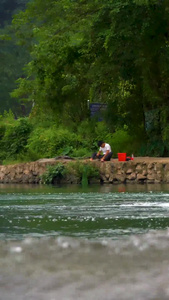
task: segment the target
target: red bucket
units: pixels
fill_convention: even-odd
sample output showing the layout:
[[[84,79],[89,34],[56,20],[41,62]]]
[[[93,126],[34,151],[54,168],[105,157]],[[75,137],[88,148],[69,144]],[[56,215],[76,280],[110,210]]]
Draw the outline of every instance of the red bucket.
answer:
[[[126,161],[126,153],[118,153],[118,161]]]

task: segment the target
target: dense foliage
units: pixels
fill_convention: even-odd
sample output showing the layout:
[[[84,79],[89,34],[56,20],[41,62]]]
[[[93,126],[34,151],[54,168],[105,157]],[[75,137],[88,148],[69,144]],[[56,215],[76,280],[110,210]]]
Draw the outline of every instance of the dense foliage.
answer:
[[[73,132],[72,128],[66,128],[62,125],[56,124],[56,121],[51,119],[49,121],[47,116],[40,121],[39,119],[37,124],[34,118],[22,118],[15,120],[12,112],[10,112],[0,116],[0,160],[3,164],[15,162],[28,161],[33,161],[45,157],[47,158],[66,155],[77,158],[90,157],[92,153],[98,149],[97,142],[100,139],[104,139],[111,144],[114,153],[114,157],[117,157],[117,152],[127,152],[130,156],[133,151],[136,153],[138,146],[135,140],[124,130],[119,130],[114,134],[108,133],[106,122],[94,122],[91,120],[82,122],[78,127],[77,131]]]
[[[169,154],[169,127],[168,123],[169,115],[168,103],[169,93],[169,2],[165,0],[161,1],[153,0],[92,0],[32,0],[27,4],[27,9],[14,16],[12,29],[15,33],[18,47],[25,47],[29,50],[30,58],[24,69],[26,73],[17,80],[18,88],[11,93],[14,98],[29,102],[33,107],[30,118],[33,128],[28,139],[27,150],[40,156],[52,156],[56,154],[66,153],[76,156],[82,156],[95,149],[97,139],[103,139],[111,144],[115,155],[120,151],[134,152],[138,155],[154,155],[161,156]],[[93,102],[106,103],[108,108],[104,117],[104,123],[90,118],[87,99]],[[50,120],[46,126],[47,115]]]
[[[76,162],[69,162],[65,165],[61,164],[63,163],[57,163],[59,164],[53,166],[49,166],[44,174],[42,174],[41,179],[41,183],[46,184],[60,183],[63,178],[68,178],[69,175],[74,175],[77,179],[82,185],[87,185],[93,177],[94,178],[99,178],[99,171],[97,167],[88,163],[83,162],[79,161],[78,163]]]
[[[65,166],[62,164],[58,163],[57,165],[53,166],[48,166],[47,170],[43,175],[42,173],[41,179],[41,183],[46,184],[53,184],[55,180],[56,181],[59,183],[62,178],[64,177],[65,173]]]

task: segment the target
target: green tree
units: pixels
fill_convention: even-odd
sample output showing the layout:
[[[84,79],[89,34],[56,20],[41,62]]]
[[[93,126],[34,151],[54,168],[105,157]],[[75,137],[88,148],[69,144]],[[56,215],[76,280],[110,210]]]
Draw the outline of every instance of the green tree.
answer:
[[[87,117],[88,113],[86,100],[108,103],[109,107],[108,114],[109,125],[115,128],[127,126],[130,132],[142,138],[151,138],[152,134],[146,131],[145,116],[147,112],[156,108],[159,112],[158,126],[154,127],[154,134],[156,138],[167,142],[167,132],[166,126],[169,115],[168,106],[169,81],[168,46],[168,34],[169,22],[168,15],[169,5],[167,0],[162,1],[152,0],[127,0],[121,1],[117,0],[89,1],[80,0],[76,1],[63,0],[59,1],[47,0],[49,1],[35,0],[28,5],[27,10],[16,16],[13,22],[17,35],[21,42],[30,44],[31,60],[26,67],[26,77],[18,80],[19,87],[13,94],[14,96],[28,99],[43,107],[50,107],[57,112],[70,116],[72,120],[79,122]]]

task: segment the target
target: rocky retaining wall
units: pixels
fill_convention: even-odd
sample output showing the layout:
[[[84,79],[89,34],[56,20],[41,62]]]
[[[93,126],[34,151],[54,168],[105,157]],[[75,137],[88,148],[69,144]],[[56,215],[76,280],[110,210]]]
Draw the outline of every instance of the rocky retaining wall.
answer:
[[[99,168],[100,172],[100,179],[92,179],[89,183],[98,182],[115,184],[118,183],[169,183],[169,162],[147,161],[136,161],[118,162],[117,160],[113,160],[110,162],[105,162],[93,161],[94,162],[87,161],[84,162],[91,164],[95,164]],[[35,162],[4,166],[0,165],[0,183],[40,183],[40,176],[45,172],[48,165],[54,165],[61,161],[57,161],[54,159],[43,159]],[[75,176],[70,174],[67,178],[64,179],[63,183],[78,183],[79,180]],[[69,161],[62,161],[62,163],[65,164]]]
[[[169,163],[166,164],[155,162],[148,163],[144,162],[138,162],[131,161],[127,162],[118,162],[114,164],[113,163],[105,164],[104,166],[104,163],[100,165],[100,172],[101,178],[103,182],[116,183],[162,183],[169,183]]]
[[[25,163],[13,165],[4,166],[0,165],[0,183],[39,183],[40,181],[40,176],[45,172],[48,165],[54,165],[56,164],[56,160],[52,159],[46,160],[40,160],[35,162]]]

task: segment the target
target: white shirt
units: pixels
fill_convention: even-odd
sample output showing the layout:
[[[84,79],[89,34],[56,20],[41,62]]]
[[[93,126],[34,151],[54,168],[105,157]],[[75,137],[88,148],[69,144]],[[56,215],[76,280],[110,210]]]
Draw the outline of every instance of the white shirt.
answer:
[[[110,151],[108,152],[111,152],[111,148],[109,144],[105,143],[105,146],[104,147],[100,147],[99,151],[102,151],[104,155],[105,155],[108,150]]]

